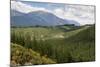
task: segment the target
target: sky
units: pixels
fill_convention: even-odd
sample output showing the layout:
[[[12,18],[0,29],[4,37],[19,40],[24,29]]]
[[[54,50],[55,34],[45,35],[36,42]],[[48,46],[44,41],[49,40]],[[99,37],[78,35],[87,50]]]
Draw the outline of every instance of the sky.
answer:
[[[11,9],[13,9],[23,13],[27,13],[40,10],[52,13],[57,16],[64,19],[74,20],[78,22],[82,25],[89,24],[94,24],[95,22],[95,17],[94,19],[95,15],[95,7],[94,6],[78,5],[69,4],[55,3],[47,3],[41,2],[27,1],[12,1],[11,4]]]

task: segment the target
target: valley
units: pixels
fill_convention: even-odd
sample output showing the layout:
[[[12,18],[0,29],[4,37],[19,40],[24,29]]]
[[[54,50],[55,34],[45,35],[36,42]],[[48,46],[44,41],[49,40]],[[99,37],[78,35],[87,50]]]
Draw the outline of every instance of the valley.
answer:
[[[95,60],[95,25],[93,25],[87,26],[89,25],[81,26],[73,26],[60,25],[62,26],[58,26],[42,27],[43,26],[39,27],[17,27],[11,28],[11,43],[14,43],[11,46],[15,46],[14,45],[15,43],[16,44],[14,49],[13,47],[12,50],[16,50],[15,51],[15,52],[11,52],[12,53],[11,61],[14,61],[15,63],[20,65],[25,65],[26,62],[24,64],[21,63],[21,62],[14,60],[16,57],[13,59],[14,56],[18,55],[17,54],[16,51],[20,51],[18,50],[21,49],[16,46],[16,45],[20,45],[18,46],[24,47],[24,50],[27,51],[27,49],[31,49],[31,50],[36,52],[40,54],[40,56],[44,56],[46,58],[50,58],[50,62],[51,61],[50,63],[49,60],[44,61],[44,63],[40,60],[42,62],[36,63],[39,64],[45,64],[47,63],[45,62],[49,62],[47,64],[59,63],[65,63],[76,62],[93,61]],[[34,61],[36,62],[27,61],[27,63],[30,65],[35,65],[35,64],[38,60]],[[25,61],[26,61],[24,58],[20,58]],[[28,58],[27,57],[26,54],[24,57]],[[30,57],[34,59],[33,60],[36,58],[32,57]],[[15,53],[15,54],[15,55],[12,54],[14,53]],[[20,55],[19,53],[18,58]],[[30,53],[29,57],[31,55]],[[21,60],[19,59],[17,59],[17,60]],[[32,55],[34,56],[33,53]],[[32,64],[29,64],[30,63]]]

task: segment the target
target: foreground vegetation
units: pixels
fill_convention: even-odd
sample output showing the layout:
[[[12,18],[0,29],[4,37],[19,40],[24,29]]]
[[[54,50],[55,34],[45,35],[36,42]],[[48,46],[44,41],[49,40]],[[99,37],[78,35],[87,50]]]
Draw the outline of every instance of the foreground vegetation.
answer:
[[[17,44],[15,44],[11,43],[11,49],[12,47],[11,52],[11,63],[12,67],[14,65],[22,65],[20,66],[25,65],[31,65],[44,64],[52,64],[57,63],[55,62],[49,58],[46,57],[48,56],[41,56],[40,53],[38,53],[34,51],[31,49],[25,48]]]
[[[39,53],[40,53],[41,57],[42,56],[46,55],[45,56],[50,58],[53,59],[53,63],[56,63],[54,62],[61,63],[65,63],[76,62],[93,61],[95,60],[95,26],[93,25],[89,26],[75,27],[70,26],[54,27],[50,28],[52,27],[42,27],[26,28],[12,28],[11,33],[11,42],[13,43],[20,44],[20,46],[22,46],[27,49],[32,49],[30,50],[35,51]],[[45,64],[48,62],[48,63],[52,63],[52,59],[51,61],[50,59],[51,62],[49,62],[47,60],[45,63],[43,63],[39,62],[38,64]],[[10,55],[14,56],[14,55],[15,50],[14,52],[10,52],[13,53]],[[20,48],[16,46],[16,49],[18,49]],[[27,61],[22,58],[26,63]],[[20,63],[23,65],[22,60]],[[15,47],[12,47],[12,51],[14,48]],[[42,58],[38,59],[41,61]],[[10,59],[13,60],[15,61],[15,59]],[[19,59],[21,58],[17,58],[17,60]],[[35,61],[36,63],[39,61]],[[28,50],[25,51],[29,52]],[[18,63],[17,64],[20,62],[18,60]],[[32,64],[34,64],[33,61]],[[16,57],[16,54],[15,55]],[[24,58],[24,55],[23,56]]]

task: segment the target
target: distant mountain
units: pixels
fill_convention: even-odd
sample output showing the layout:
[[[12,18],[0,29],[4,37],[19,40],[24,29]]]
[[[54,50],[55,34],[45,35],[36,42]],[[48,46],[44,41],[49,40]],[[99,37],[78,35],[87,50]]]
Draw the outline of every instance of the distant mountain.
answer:
[[[11,17],[16,16],[20,16],[25,14],[26,13],[19,12],[15,10],[11,10]]]
[[[14,26],[33,26],[37,25],[46,26],[53,26],[57,25],[70,24],[81,25],[79,23],[73,20],[63,19],[62,19],[58,17],[52,13],[49,13],[48,10],[45,10],[41,8],[36,8],[29,5],[25,4],[21,2],[11,1],[11,25]]]
[[[14,26],[33,26],[37,25],[46,26],[54,26],[58,25],[71,24],[76,24],[74,25],[78,26],[81,25],[77,22],[73,20],[63,19],[62,19],[51,13],[44,11],[35,11],[28,13],[27,14],[12,10],[11,11],[11,25]]]

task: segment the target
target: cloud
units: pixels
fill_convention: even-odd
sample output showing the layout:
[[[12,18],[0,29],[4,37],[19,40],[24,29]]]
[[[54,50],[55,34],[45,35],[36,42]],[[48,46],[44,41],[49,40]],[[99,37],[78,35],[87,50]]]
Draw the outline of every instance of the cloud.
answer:
[[[61,18],[64,18],[64,15],[65,11],[63,9],[59,8],[58,8],[54,10],[53,9],[53,13],[57,16]]]
[[[25,4],[19,1],[11,1],[11,9],[24,13],[27,13],[40,10],[45,11],[49,11],[47,9],[40,7],[41,8],[37,7],[32,7],[31,5]]]
[[[81,25],[88,24],[93,24],[95,22],[94,15],[94,8],[95,10],[94,6],[90,6],[78,5],[73,5],[75,6],[71,5],[67,5],[65,9],[65,16],[66,14],[65,18],[72,19],[78,21]]]
[[[31,6],[21,3],[22,2],[11,1],[11,9],[21,12],[27,13],[33,11],[33,8]]]
[[[95,9],[94,6],[90,6],[78,5],[66,5],[65,7],[61,8],[55,8],[52,13],[53,13],[57,16],[61,18],[66,19],[74,20],[78,22],[82,25],[89,24],[94,24],[95,23],[94,14],[95,13],[94,10]],[[63,9],[64,8],[66,9]]]

